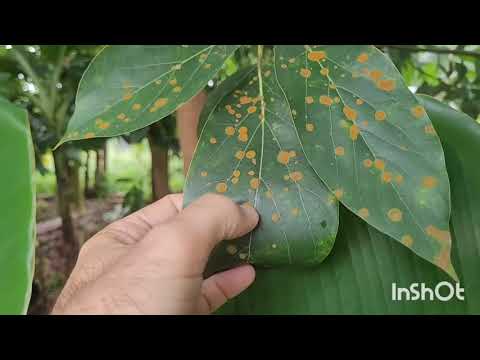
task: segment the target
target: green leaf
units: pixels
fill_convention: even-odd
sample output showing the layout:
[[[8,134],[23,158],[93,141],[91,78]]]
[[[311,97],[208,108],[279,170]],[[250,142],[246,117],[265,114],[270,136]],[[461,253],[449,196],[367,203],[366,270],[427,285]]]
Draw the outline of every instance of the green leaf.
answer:
[[[238,46],[228,45],[163,45],[155,46],[129,45],[127,46],[109,46],[104,48],[94,59],[86,71],[80,83],[77,95],[75,112],[68,125],[65,137],[61,140],[60,144],[66,141],[95,137],[110,137],[129,133],[147,126],[163,118],[174,111],[200,91],[222,66],[227,58],[236,50]]]
[[[34,157],[27,112],[0,98],[0,132],[2,139],[0,146],[0,162],[2,166],[2,175],[0,179],[0,203],[3,209],[0,222],[0,314],[25,314],[29,303],[34,269],[35,210],[35,190],[33,181]]]
[[[265,266],[298,265],[314,265],[323,261],[332,249],[338,226],[338,202],[321,181],[307,160],[294,125],[289,105],[276,80],[272,66],[265,65],[258,72],[256,68],[247,69],[226,80],[210,95],[200,122],[202,128],[194,158],[191,164],[185,186],[185,206],[203,194],[213,192],[228,196],[237,202],[248,202],[257,209],[261,217],[260,224],[254,232],[234,242],[224,242],[213,252],[206,274],[244,262]]]
[[[405,85],[399,72],[385,55],[372,46],[275,46],[275,73],[281,88],[286,95],[308,161],[331,191],[336,192],[342,204],[379,230],[405,245],[418,255],[443,269],[455,279],[456,275],[450,259],[451,240],[448,225],[450,210],[450,189],[441,144],[425,111]]]
[[[480,196],[480,170],[478,166],[478,150],[480,146],[480,126],[472,119],[427,96],[419,96],[440,137],[444,147],[447,167],[451,182],[452,204],[451,230],[453,237],[452,258],[460,279],[460,284],[465,290],[465,301],[454,299],[447,301],[393,301],[391,293],[393,282],[399,287],[408,287],[414,283],[423,283],[430,288],[434,288],[441,282],[450,280],[445,273],[419,257],[412,257],[408,249],[368,225],[342,206],[340,213],[341,225],[332,254],[316,269],[257,269],[255,282],[249,289],[221,309],[218,314],[419,314],[480,314],[480,279],[478,272],[480,261]],[[445,296],[449,291],[442,287],[441,294]]]

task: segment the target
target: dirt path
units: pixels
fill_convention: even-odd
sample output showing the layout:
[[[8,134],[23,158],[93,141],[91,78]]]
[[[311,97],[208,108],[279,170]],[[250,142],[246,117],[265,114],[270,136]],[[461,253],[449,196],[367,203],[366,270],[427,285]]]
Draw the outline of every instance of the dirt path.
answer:
[[[55,301],[65,282],[65,264],[60,254],[60,247],[62,243],[61,219],[56,216],[56,204],[54,199],[38,199],[39,209],[37,216],[37,234],[36,259],[34,282],[32,292],[32,296],[28,314],[48,314],[53,306]],[[103,199],[90,199],[85,201],[85,212],[74,212],[74,219],[76,235],[81,244],[114,220],[117,215],[115,209],[119,210],[123,198],[118,195]]]

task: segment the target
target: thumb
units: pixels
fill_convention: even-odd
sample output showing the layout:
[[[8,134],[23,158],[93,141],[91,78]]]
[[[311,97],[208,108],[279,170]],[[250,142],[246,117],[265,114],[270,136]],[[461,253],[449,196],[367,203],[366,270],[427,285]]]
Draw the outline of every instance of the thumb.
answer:
[[[200,299],[199,310],[201,314],[209,314],[214,312],[229,300],[238,295],[249,287],[253,282],[255,278],[255,269],[250,265],[244,265],[227,271],[215,274],[204,281],[202,287],[202,296]]]
[[[183,229],[182,233],[194,243],[195,249],[199,255],[208,257],[213,249],[220,241],[238,238],[253,230],[258,223],[259,219],[259,215],[255,209],[244,204],[239,205],[229,198],[215,194],[206,194],[190,204],[173,220],[177,227]]]

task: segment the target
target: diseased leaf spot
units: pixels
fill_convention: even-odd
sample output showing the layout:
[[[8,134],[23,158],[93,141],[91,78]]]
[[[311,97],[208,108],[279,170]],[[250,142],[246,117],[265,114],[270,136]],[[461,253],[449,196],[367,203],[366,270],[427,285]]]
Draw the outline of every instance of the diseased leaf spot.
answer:
[[[449,231],[443,231],[432,225],[430,225],[425,229],[427,234],[428,235],[439,241],[440,243],[445,244],[449,244],[451,240],[451,236]]]
[[[414,241],[411,235],[407,234],[403,236],[402,235],[401,242],[402,244],[409,248],[411,248],[414,242]]]
[[[247,96],[244,96],[240,97],[239,101],[241,105],[249,104],[252,100],[251,97]]]
[[[358,210],[358,214],[360,217],[365,219],[369,217],[370,213],[369,215],[369,210],[366,208],[362,208]]]
[[[266,197],[270,199],[272,199],[273,195],[271,191],[269,190],[268,189],[265,193]]]
[[[375,159],[374,164],[376,169],[377,168],[379,170],[384,170],[385,168],[385,162],[383,160],[379,159]]]
[[[85,133],[83,137],[85,138],[83,139],[88,139],[93,138],[95,137],[95,133],[91,132],[86,132],[88,133]]]
[[[306,104],[312,104],[314,101],[313,97],[311,96],[307,96],[305,99]]]
[[[372,160],[368,159],[366,159],[363,161],[363,165],[367,168],[371,168],[373,164]]]
[[[280,214],[278,212],[274,212],[273,214],[272,212],[272,216],[271,218],[273,223],[278,223],[280,220]]]
[[[402,219],[403,215],[400,209],[396,208],[393,208],[389,210],[387,214],[388,218],[393,222],[400,222]]]
[[[248,150],[250,151],[247,151],[246,155],[247,159],[251,159],[255,158],[256,154],[257,153],[253,150]]]
[[[378,70],[372,70],[369,74],[370,78],[375,81],[377,81],[383,77],[384,73],[382,71]]]
[[[425,133],[428,135],[436,135],[436,132],[433,126],[434,125],[426,125],[424,128]]]
[[[320,72],[322,74],[320,75],[327,76],[329,75],[329,69],[325,67],[323,68],[322,68]]]
[[[369,58],[368,54],[367,53],[364,53],[360,54],[357,58],[357,62],[362,63],[362,64],[367,62]]]
[[[311,75],[311,70],[304,68],[303,67],[300,71],[300,75],[305,78],[309,78]]]
[[[399,184],[403,183],[404,179],[405,178],[401,175],[397,175],[395,178],[396,183]]]
[[[225,193],[228,189],[228,187],[226,183],[222,182],[216,185],[216,191],[219,193]]]
[[[133,104],[132,109],[135,111],[137,111],[141,109],[142,107],[142,105],[138,103],[134,103],[136,104]]]
[[[240,252],[239,257],[241,260],[245,260],[248,256],[249,255],[245,253],[241,253]]]
[[[234,245],[228,245],[227,247],[226,245],[226,250],[228,254],[233,255],[235,255],[238,251],[237,247]]]
[[[250,187],[255,190],[258,189],[258,188],[260,184],[260,180],[257,178],[252,178],[250,181]]]
[[[427,176],[422,179],[422,187],[430,189],[436,187],[438,183],[438,181],[435,177],[431,176]]]
[[[299,171],[295,171],[289,174],[290,178],[291,179],[295,182],[298,182],[302,180],[303,178],[303,173]]]
[[[413,107],[411,110],[412,115],[416,118],[418,119],[421,118],[426,115],[425,109],[421,106],[420,105]]]
[[[320,104],[327,106],[331,106],[333,103],[333,102],[332,98],[328,96],[322,95],[319,99]]]
[[[340,99],[338,96],[334,98],[334,102],[338,104],[339,102],[340,104]]]
[[[388,92],[390,92],[394,90],[396,86],[395,81],[396,80],[387,79],[389,80],[379,80],[377,83],[377,87],[382,90]]]
[[[235,133],[235,128],[233,126],[229,126],[225,128],[225,134],[228,136],[233,136]]]
[[[350,137],[353,141],[357,140],[358,136],[360,132],[358,126],[354,125],[352,125],[349,130],[350,136]]]
[[[343,108],[343,112],[348,120],[354,121],[356,120],[358,115],[357,111],[348,106],[346,106]]]
[[[204,177],[208,176],[208,172],[206,171],[202,171],[201,174],[202,177]]]
[[[177,80],[175,79],[173,79],[169,81],[169,84],[172,86],[176,86],[177,84]]]
[[[391,182],[393,177],[391,173],[387,171],[384,171],[382,174],[382,181],[386,183],[390,183]]]
[[[238,183],[239,182],[239,178],[237,177],[235,177],[231,179],[231,181],[234,185]]]
[[[247,110],[248,113],[251,114],[256,112],[257,111],[257,107],[255,106],[250,106]]]
[[[238,137],[239,141],[243,142],[247,142],[248,140],[248,128],[246,127],[240,127],[239,130],[239,135]]]
[[[299,208],[294,208],[291,210],[291,214],[296,217],[298,216],[300,212]]]
[[[361,99],[357,99],[356,102],[356,104],[360,106],[361,105],[363,105],[364,101]]]
[[[311,132],[313,132],[315,128],[313,123],[308,123],[305,125],[306,131]]]
[[[154,112],[168,104],[168,99],[166,98],[160,98],[155,101],[154,106],[152,106],[149,110],[150,112]]]
[[[289,152],[282,150],[278,153],[277,157],[277,161],[282,164],[285,165],[287,165],[289,162],[291,155],[290,157],[290,152]]]
[[[334,191],[334,195],[337,200],[340,200],[344,195],[344,190],[342,189],[337,189]]]
[[[217,139],[215,137],[211,137],[209,141],[211,145],[212,144],[216,144],[217,143]]]
[[[308,53],[308,59],[311,61],[317,62],[322,60],[326,58],[326,54],[325,51],[312,51]]]
[[[126,119],[126,115],[123,113],[121,113],[117,115],[117,119],[120,120],[124,120]]]
[[[182,91],[182,87],[180,86],[175,86],[173,90],[174,93],[178,93]]]
[[[240,172],[238,169],[236,170],[234,170],[232,175],[235,177],[239,177],[241,173]]]
[[[343,156],[345,155],[345,151],[344,147],[340,146],[339,146],[335,148],[335,155],[338,156]]]
[[[375,119],[379,121],[384,121],[386,118],[386,113],[383,111],[376,111],[375,114]]]
[[[245,152],[241,150],[238,150],[235,155],[235,156],[238,160],[242,160],[244,158],[245,154]]]
[[[251,171],[248,171],[248,175],[251,176],[255,175],[255,172],[253,170],[249,170]]]

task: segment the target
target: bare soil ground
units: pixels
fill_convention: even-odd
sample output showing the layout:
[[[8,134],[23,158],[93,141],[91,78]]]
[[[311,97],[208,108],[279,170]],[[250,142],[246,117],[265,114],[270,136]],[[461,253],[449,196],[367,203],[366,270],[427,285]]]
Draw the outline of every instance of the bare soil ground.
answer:
[[[37,236],[35,273],[31,299],[28,314],[49,314],[66,280],[65,271],[65,264],[60,252],[62,243],[61,219],[57,217],[56,202],[54,198],[38,198],[37,203]],[[74,223],[77,238],[81,244],[102,229],[112,221],[123,200],[121,196],[111,196],[107,198],[95,199],[87,199],[83,210],[74,211]]]

